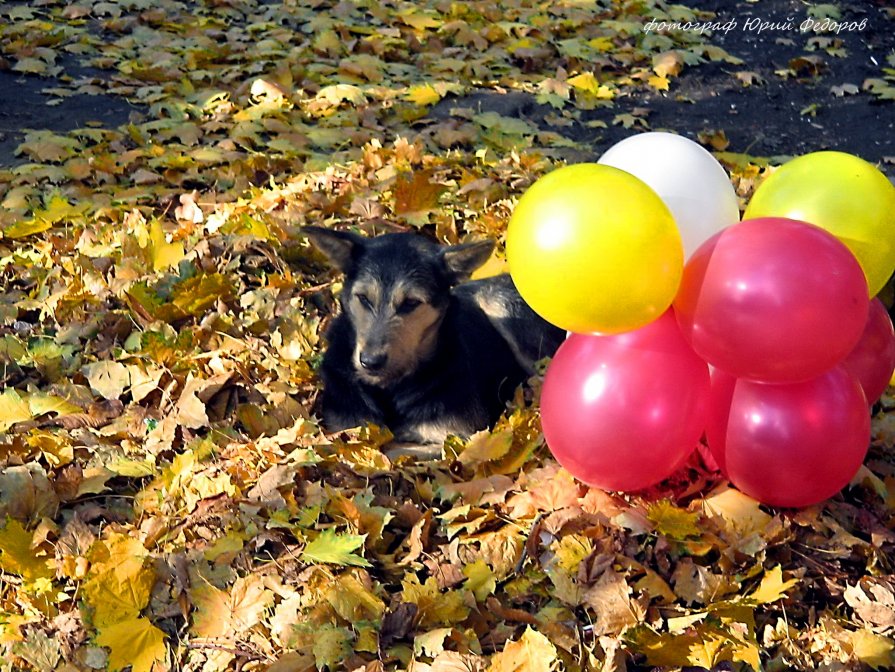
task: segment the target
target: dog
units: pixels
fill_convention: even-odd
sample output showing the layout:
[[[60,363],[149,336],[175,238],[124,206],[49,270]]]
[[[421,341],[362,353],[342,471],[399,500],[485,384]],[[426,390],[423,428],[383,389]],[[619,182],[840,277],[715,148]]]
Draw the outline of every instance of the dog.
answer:
[[[535,373],[535,362],[553,355],[566,334],[539,317],[522,299],[508,274],[472,281],[470,275],[490,258],[495,244],[490,240],[443,247],[419,234],[391,233],[369,238],[348,232],[307,225],[302,232],[344,276],[337,314],[326,331],[327,346],[320,369],[323,386],[320,401],[323,426],[331,432],[371,423],[388,427],[398,442],[421,445],[442,444],[448,435],[466,437],[497,422],[519,385]]]

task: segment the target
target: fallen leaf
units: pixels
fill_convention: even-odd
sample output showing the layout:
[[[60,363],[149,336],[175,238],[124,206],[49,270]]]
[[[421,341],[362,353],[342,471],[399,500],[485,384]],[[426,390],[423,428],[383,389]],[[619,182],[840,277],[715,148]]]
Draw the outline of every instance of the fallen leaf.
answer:
[[[33,534],[25,529],[19,522],[13,519],[7,518],[4,526],[0,531],[0,568],[5,572],[18,575],[29,581],[48,578],[54,575],[53,570],[48,566],[46,557],[32,548]]]
[[[858,85],[846,83],[841,85],[831,87],[831,92],[837,97],[842,97],[846,95],[854,95],[860,92]]]
[[[90,383],[92,389],[106,399],[112,400],[121,397],[130,383],[130,379],[127,367],[119,362],[106,360],[102,360],[83,366],[82,371]]]
[[[892,581],[884,577],[864,577],[854,585],[850,585],[845,588],[843,596],[846,602],[864,622],[873,627],[886,628],[895,627],[895,586]]]
[[[395,188],[395,204],[394,211],[395,215],[406,219],[413,224],[419,225],[426,222],[426,216],[437,207],[439,196],[446,191],[446,187],[434,181],[432,173],[427,171],[412,171],[414,172],[399,176]]]
[[[0,396],[0,431],[5,431],[10,427],[20,422],[24,422],[30,420],[34,417],[27,400],[22,398],[16,390],[7,388]]]
[[[190,592],[190,596],[196,607],[191,630],[196,636],[227,641],[233,641],[240,635],[257,624],[274,599],[273,594],[265,587],[263,578],[257,574],[236,579],[229,590],[223,590],[206,583],[193,588]]]
[[[522,635],[518,640],[507,643],[502,651],[492,657],[488,672],[548,672],[557,668],[559,664],[559,657],[555,646],[542,634],[528,626]]]
[[[596,616],[594,630],[595,634],[617,636],[623,632],[629,627],[635,625],[643,620],[644,616],[642,609],[631,597],[632,591],[623,575],[610,568],[602,574],[596,584],[584,592],[582,596],[582,602],[592,609]]]
[[[875,669],[891,669],[895,663],[895,643],[892,639],[863,628],[853,633],[851,639],[854,657],[859,661]]]
[[[111,649],[108,661],[110,672],[115,672],[131,665],[132,672],[151,672],[155,667],[164,665],[167,659],[167,648],[165,644],[165,634],[145,618],[137,617],[99,628],[96,640],[99,645]]]
[[[309,542],[300,556],[308,562],[316,562],[332,564],[367,567],[371,566],[369,562],[353,552],[363,547],[367,535],[340,534],[331,529],[322,531],[313,541]]]
[[[701,533],[699,522],[699,514],[690,512],[673,505],[666,499],[661,501],[649,504],[647,508],[647,518],[654,524],[656,532],[676,540],[683,540],[689,537],[698,537]]]
[[[777,565],[770,570],[765,571],[760,584],[753,592],[746,597],[746,600],[759,604],[765,604],[773,602],[783,598],[789,589],[798,584],[798,579],[791,579],[784,581],[782,577],[782,569],[780,565]]]
[[[733,488],[725,487],[702,500],[702,506],[708,516],[721,520],[734,532],[743,537],[763,531],[773,518],[761,510],[759,502]]]
[[[160,221],[156,219],[152,219],[149,224],[149,237],[151,245],[151,254],[153,269],[157,271],[163,271],[176,265],[185,258],[185,253],[182,243],[173,241],[168,243]]]

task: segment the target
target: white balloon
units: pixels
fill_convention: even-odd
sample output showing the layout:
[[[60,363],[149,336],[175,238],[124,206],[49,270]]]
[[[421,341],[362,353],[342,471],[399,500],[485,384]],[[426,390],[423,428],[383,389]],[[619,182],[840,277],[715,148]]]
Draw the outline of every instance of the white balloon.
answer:
[[[629,137],[613,145],[601,156],[598,163],[621,169],[635,176],[652,188],[672,212],[681,234],[686,260],[706,240],[727,226],[740,221],[739,207],[735,191],[726,171],[708,151],[694,141],[672,133],[660,132],[648,132]]]

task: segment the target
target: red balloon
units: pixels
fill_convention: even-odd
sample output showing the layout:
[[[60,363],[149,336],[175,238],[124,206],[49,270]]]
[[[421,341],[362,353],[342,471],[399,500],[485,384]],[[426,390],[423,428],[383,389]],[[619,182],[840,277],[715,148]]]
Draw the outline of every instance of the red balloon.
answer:
[[[767,382],[797,382],[812,378],[840,363],[857,344],[866,323],[869,303],[865,275],[851,251],[830,233],[811,224],[783,218],[763,218],[738,223],[713,236],[698,249],[687,263],[674,308],[683,333],[696,352],[712,365],[738,377]]]
[[[820,502],[836,494],[855,476],[866,455],[870,440],[870,417],[863,392],[857,380],[840,365],[808,381],[786,384],[767,384],[741,379],[717,371],[713,376],[707,438],[712,453],[724,473],[738,489],[765,504],[782,507],[802,507]]]
[[[636,490],[651,486],[670,475],[694,449],[704,429],[710,384],[707,365],[686,344],[670,310],[653,322],[633,331],[610,335],[573,334],[561,346],[548,367],[541,395],[542,428],[549,448],[559,463],[581,481],[607,490]]]
[[[863,334],[857,345],[843,362],[843,366],[858,380],[864,391],[868,404],[872,405],[878,401],[888,386],[895,366],[895,329],[884,305],[878,298],[871,301],[869,314]]]

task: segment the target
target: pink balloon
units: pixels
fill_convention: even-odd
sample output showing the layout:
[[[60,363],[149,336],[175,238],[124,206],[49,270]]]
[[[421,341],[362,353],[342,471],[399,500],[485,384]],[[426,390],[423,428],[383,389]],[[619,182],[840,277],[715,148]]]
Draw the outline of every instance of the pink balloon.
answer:
[[[870,417],[863,392],[857,380],[840,365],[808,381],[786,384],[767,384],[741,379],[719,372],[713,376],[707,438],[712,453],[724,473],[738,489],[765,504],[782,507],[802,507],[820,502],[834,495],[853,478],[866,456],[870,440]]]
[[[724,451],[718,448],[725,445],[729,415],[733,393],[738,378],[714,367],[710,367],[710,385],[711,389],[709,409],[706,422],[705,437],[710,453],[722,474],[730,480],[725,461]]]
[[[843,366],[858,380],[864,391],[868,404],[872,405],[878,401],[888,386],[895,366],[895,330],[884,304],[877,298],[871,301],[869,314],[863,334],[857,345],[843,362]]]
[[[688,261],[674,306],[683,334],[697,353],[711,364],[738,377],[768,382],[794,382],[810,379],[840,363],[857,344],[867,319],[869,303],[865,275],[851,251],[831,234],[811,224],[783,218],[762,218],[735,224],[706,241]]]
[[[548,446],[559,463],[581,481],[607,490],[636,490],[651,486],[670,475],[695,448],[704,428],[709,391],[708,367],[685,343],[671,309],[655,321],[634,331],[610,335],[572,334],[558,350],[547,370],[541,396],[542,427]]]

